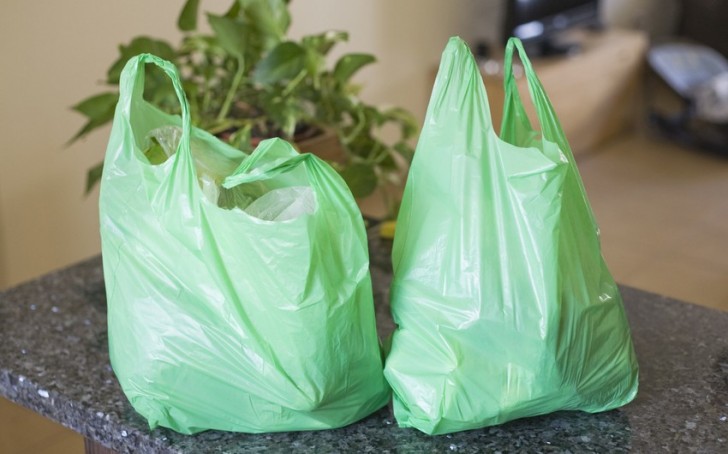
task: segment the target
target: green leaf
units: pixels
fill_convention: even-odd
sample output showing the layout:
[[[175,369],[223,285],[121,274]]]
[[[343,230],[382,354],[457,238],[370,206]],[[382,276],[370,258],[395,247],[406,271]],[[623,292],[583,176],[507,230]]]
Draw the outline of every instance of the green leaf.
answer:
[[[157,106],[167,113],[175,114],[180,112],[179,102],[175,92],[174,87],[166,73],[155,65],[147,65],[145,69],[145,73],[144,92],[143,96],[146,101]]]
[[[393,147],[395,151],[399,154],[409,163],[411,162],[414,155],[414,149],[410,146],[404,142],[397,142]]]
[[[319,34],[306,36],[301,39],[301,45],[307,50],[306,67],[308,74],[314,77],[314,83],[317,89],[319,88],[320,79],[317,76],[325,71],[325,57],[331,49],[336,43],[348,40],[348,33],[337,31],[329,31]]]
[[[118,94],[114,93],[105,93],[89,97],[71,108],[80,113],[88,118],[87,123],[69,140],[68,144],[75,142],[79,138],[84,136],[93,130],[104,125],[113,119],[115,109],[118,99]]]
[[[398,123],[401,127],[403,139],[407,139],[413,137],[417,134],[419,128],[417,121],[413,114],[403,108],[395,107],[387,110],[383,113],[387,121],[392,121]]]
[[[194,31],[197,27],[197,18],[199,6],[199,0],[187,0],[184,5],[177,22],[178,28],[183,31]]]
[[[348,32],[338,31],[328,31],[320,34],[304,36],[301,41],[303,46],[322,55],[326,55],[333,47],[337,43],[347,41],[349,37]]]
[[[96,184],[98,183],[102,176],[103,165],[103,161],[90,169],[89,169],[87,173],[86,186],[85,193],[87,194],[91,192]]]
[[[113,111],[118,101],[118,94],[109,92],[91,96],[91,97],[85,99],[72,107],[72,109],[82,114],[90,119],[93,119],[105,116],[111,111],[113,117]]]
[[[372,166],[361,163],[355,163],[343,169],[340,173],[341,177],[345,180],[355,198],[363,198],[373,193],[377,186],[378,179]]]
[[[245,152],[249,153],[253,151],[253,148],[251,144],[251,139],[252,125],[253,124],[249,123],[244,126],[240,128],[232,134],[228,140],[228,143],[232,146]]]
[[[283,0],[238,0],[242,6],[242,12],[250,24],[255,27],[258,33],[266,44],[266,49],[270,48],[285,38],[288,29],[290,25],[290,14],[288,10],[287,3]]]
[[[291,96],[285,97],[281,95],[279,90],[273,89],[264,94],[260,99],[260,108],[264,111],[267,118],[266,126],[267,134],[276,135],[281,135],[287,139],[292,139],[295,132],[296,125],[300,123],[305,113],[301,104],[297,98]]]
[[[107,82],[111,84],[118,84],[121,72],[129,59],[137,55],[144,53],[151,53],[163,59],[174,61],[176,53],[168,43],[164,41],[142,36],[134,39],[127,46],[119,45],[120,56],[118,60],[110,67],[107,73]]]
[[[106,121],[99,121],[91,120],[86,123],[66,144],[67,146],[71,144],[80,138],[86,135],[92,131],[102,126],[112,119],[111,118]]]
[[[258,83],[265,84],[273,84],[279,81],[293,78],[303,70],[305,70],[307,53],[304,48],[293,42],[285,42],[278,45],[259,62],[255,69],[253,76],[253,80]]]
[[[230,8],[229,9],[224,15],[224,17],[234,19],[238,17],[240,13],[241,7],[241,2],[239,1],[234,1]]]
[[[151,165],[157,165],[161,164],[167,160],[168,156],[166,152],[160,143],[153,136],[150,141],[151,142],[148,148],[143,152],[145,156],[148,160]]]
[[[240,58],[244,58],[246,51],[246,45],[250,31],[246,24],[231,18],[223,16],[218,16],[207,13],[208,21],[216,36],[221,46],[229,53]]]
[[[371,130],[374,125],[379,126],[383,125],[387,119],[383,113],[379,111],[376,107],[367,105],[362,105],[361,108],[363,112],[366,119],[367,130]]]
[[[340,58],[338,62],[336,63],[333,74],[335,79],[342,83],[346,83],[353,75],[355,73],[363,67],[376,61],[376,59],[373,55],[367,54],[347,54]]]

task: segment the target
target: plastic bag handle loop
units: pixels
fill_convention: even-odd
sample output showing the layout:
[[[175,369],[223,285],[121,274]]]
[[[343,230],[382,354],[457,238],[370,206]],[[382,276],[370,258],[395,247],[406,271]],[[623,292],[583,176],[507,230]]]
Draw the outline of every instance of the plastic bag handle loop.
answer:
[[[464,109],[471,109],[478,117],[478,122],[489,130],[493,130],[490,108],[484,84],[477,64],[466,43],[459,37],[451,37],[442,55],[426,113],[425,124],[437,122],[439,118],[446,118],[454,112]]]
[[[227,189],[243,184],[271,179],[287,172],[293,171],[301,165],[304,165],[309,175],[310,186],[316,195],[318,203],[324,206],[330,206],[332,202],[331,197],[340,197],[345,194],[339,192],[336,196],[330,193],[334,187],[339,187],[346,184],[341,177],[318,157],[310,153],[304,153],[292,157],[264,171],[257,173],[235,173],[229,176],[223,181],[222,186]],[[359,213],[359,209],[353,200],[351,193],[347,193],[352,202],[345,202],[350,213]]]
[[[590,218],[592,223],[596,226],[596,221],[590,205],[586,197],[586,191],[578,170],[574,156],[569,145],[562,127],[540,81],[535,72],[519,38],[511,37],[508,41],[505,52],[504,65],[504,77],[505,101],[502,131],[506,124],[506,121],[511,114],[508,109],[515,108],[515,115],[527,129],[532,129],[528,117],[525,112],[513,74],[512,61],[514,48],[517,49],[522,63],[532,101],[535,105],[539,122],[542,130],[542,134],[545,139],[557,144],[567,160],[572,171],[570,177],[577,187],[580,194],[580,201]]]
[[[508,107],[517,109],[516,115],[530,127],[530,123],[524,109],[513,73],[513,56],[514,48],[517,49],[521,62],[522,62],[530,96],[536,108],[537,116],[543,136],[548,140],[557,143],[562,149],[568,147],[564,132],[541,83],[533,68],[520,39],[511,36],[507,43],[504,58],[504,79],[505,99],[504,120],[506,116],[505,111]]]
[[[229,189],[240,184],[269,179],[273,178],[281,174],[292,170],[301,163],[309,164],[309,159],[308,154],[301,154],[288,142],[279,138],[271,138],[261,142],[251,155],[240,164],[223,182],[223,187]],[[261,163],[265,163],[269,165],[260,166]]]
[[[121,74],[119,86],[120,94],[120,102],[127,118],[129,118],[133,104],[143,99],[143,94],[145,75],[144,68],[147,63],[153,63],[162,70],[170,79],[180,104],[182,123],[182,135],[180,139],[176,155],[182,156],[190,162],[191,154],[190,148],[191,122],[188,101],[180,81],[180,77],[177,68],[170,62],[149,53],[144,53],[131,58],[125,66]]]

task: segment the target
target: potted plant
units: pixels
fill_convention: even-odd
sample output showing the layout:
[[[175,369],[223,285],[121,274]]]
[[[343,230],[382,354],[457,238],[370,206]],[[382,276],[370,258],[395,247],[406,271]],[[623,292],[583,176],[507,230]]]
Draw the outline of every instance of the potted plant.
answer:
[[[334,46],[348,39],[348,33],[333,31],[307,36],[296,42],[287,38],[290,17],[287,0],[236,0],[223,15],[206,14],[212,33],[204,34],[197,30],[199,0],[186,0],[176,25],[184,34],[177,48],[162,40],[141,36],[119,47],[120,55],[107,72],[106,83],[111,90],[89,97],[72,108],[87,117],[87,122],[71,141],[80,138],[111,120],[118,97],[117,87],[121,70],[129,58],[140,53],[149,52],[174,63],[179,69],[188,100],[193,123],[246,152],[250,152],[260,140],[269,137],[282,137],[296,144],[302,150],[321,154],[338,170],[357,199],[368,196],[381,186],[398,182],[413,153],[409,140],[418,132],[413,115],[401,108],[380,109],[358,99],[359,88],[351,82],[352,76],[363,67],[376,61],[372,55],[359,53],[345,54],[332,64],[327,64],[327,56]],[[167,112],[178,113],[179,106],[171,86],[163,74],[150,67],[147,71],[144,97]],[[101,176],[102,164],[88,170],[87,190],[92,189]],[[399,135],[393,140],[386,141],[381,136],[382,128],[395,126]],[[390,216],[395,213],[397,202],[388,199],[386,203]],[[331,137],[339,145],[338,155],[330,152]]]

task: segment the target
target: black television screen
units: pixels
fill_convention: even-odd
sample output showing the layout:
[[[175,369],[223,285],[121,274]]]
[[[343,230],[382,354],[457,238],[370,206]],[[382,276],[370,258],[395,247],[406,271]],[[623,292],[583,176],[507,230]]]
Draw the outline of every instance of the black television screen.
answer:
[[[531,51],[537,54],[544,54],[568,51],[572,46],[558,46],[553,39],[561,32],[579,26],[597,25],[599,0],[507,0],[506,17],[504,31],[505,40],[512,36],[520,38]]]

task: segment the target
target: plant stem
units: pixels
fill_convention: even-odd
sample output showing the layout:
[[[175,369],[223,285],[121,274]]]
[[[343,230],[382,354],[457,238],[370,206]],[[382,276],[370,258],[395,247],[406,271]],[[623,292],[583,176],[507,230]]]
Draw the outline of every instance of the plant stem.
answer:
[[[201,118],[207,118],[208,115],[212,92],[210,84],[210,77],[203,72],[202,76],[204,80],[203,85],[203,93],[201,114]],[[209,56],[205,54],[203,54],[204,61],[201,65],[211,65],[212,63]]]
[[[299,73],[285,88],[282,92],[282,96],[284,97],[289,95],[307,74],[305,70],[303,70],[299,72]]]
[[[363,112],[360,108],[357,112],[357,119],[358,121],[351,133],[344,137],[342,137],[342,141],[344,144],[348,144],[362,131],[364,127],[366,122],[366,118]]]
[[[238,59],[238,67],[235,75],[233,81],[224,101],[221,109],[217,117],[217,121],[221,121],[226,118],[226,117],[229,112],[233,99],[242,79],[244,72],[244,60],[241,55]]]
[[[388,157],[389,155],[388,149],[384,146],[377,144],[373,149],[366,161],[370,164],[374,165],[378,165]]]

